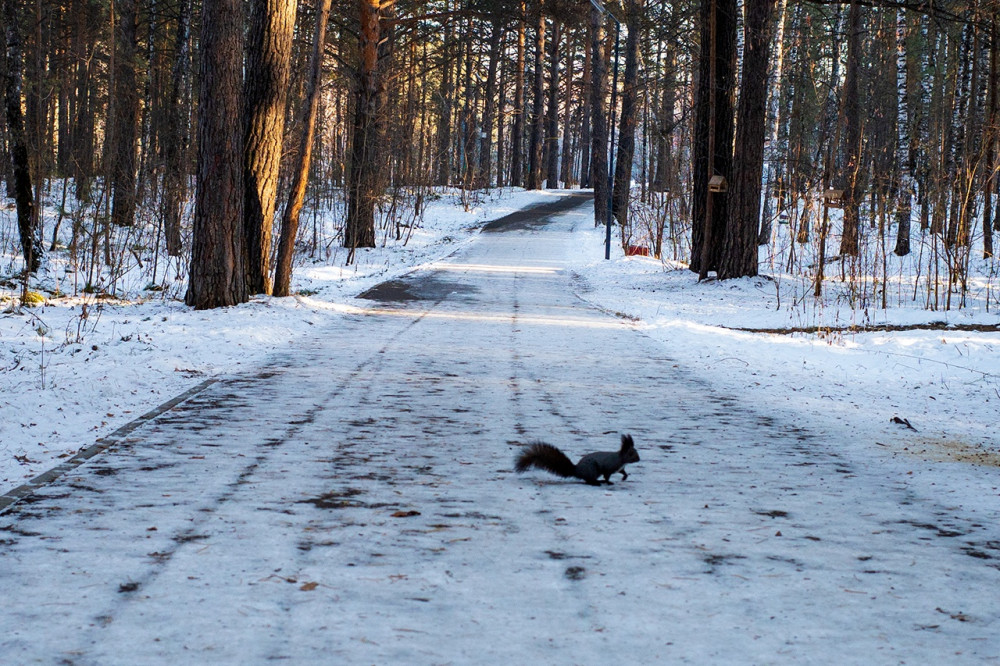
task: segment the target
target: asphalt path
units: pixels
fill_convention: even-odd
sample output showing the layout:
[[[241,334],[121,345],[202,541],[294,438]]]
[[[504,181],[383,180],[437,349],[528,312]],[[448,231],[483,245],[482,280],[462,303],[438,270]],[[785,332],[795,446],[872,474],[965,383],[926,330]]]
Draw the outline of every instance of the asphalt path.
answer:
[[[948,653],[958,661],[996,657],[997,527],[968,511],[936,504],[842,454],[821,435],[717,391],[671,359],[636,323],[585,303],[586,284],[564,266],[575,228],[593,222],[582,196],[491,224],[475,241],[439,265],[368,290],[357,307],[316,336],[254,371],[214,381],[121,433],[100,451],[30,489],[0,516],[0,663],[46,663],[595,663],[617,655],[628,663],[888,663]],[[537,473],[514,475],[511,463],[520,445],[540,438],[574,455],[615,447],[622,432],[632,433],[642,458],[624,482],[598,488]]]

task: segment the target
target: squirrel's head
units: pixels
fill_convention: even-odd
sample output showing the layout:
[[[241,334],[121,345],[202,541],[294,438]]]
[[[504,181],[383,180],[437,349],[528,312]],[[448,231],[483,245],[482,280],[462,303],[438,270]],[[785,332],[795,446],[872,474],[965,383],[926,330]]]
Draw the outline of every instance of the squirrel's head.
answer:
[[[620,455],[625,463],[632,463],[637,462],[641,459],[635,448],[633,439],[631,435],[627,434],[621,436],[621,444]]]

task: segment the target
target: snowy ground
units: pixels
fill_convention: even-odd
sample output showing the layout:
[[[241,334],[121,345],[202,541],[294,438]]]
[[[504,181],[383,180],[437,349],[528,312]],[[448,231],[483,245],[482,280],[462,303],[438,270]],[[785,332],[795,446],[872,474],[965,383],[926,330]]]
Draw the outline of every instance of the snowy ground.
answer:
[[[999,660],[1000,469],[994,428],[1000,396],[999,334],[941,330],[882,333],[764,334],[734,329],[848,325],[858,317],[832,303],[778,308],[784,278],[698,283],[691,274],[641,257],[603,261],[603,233],[592,230],[585,209],[563,216],[546,234],[478,237],[471,227],[518,206],[559,195],[522,193],[474,213],[429,213],[427,234],[409,249],[372,251],[356,273],[323,266],[300,272],[299,288],[315,293],[293,299],[264,299],[222,312],[194,313],[169,300],[140,304],[106,303],[75,342],[81,304],[60,303],[0,317],[5,359],[1,412],[7,489],[209,376],[221,381],[144,430],[142,444],[110,451],[49,487],[0,522],[2,625],[13,627],[0,642],[0,657],[82,663],[172,662],[191,656],[229,663],[332,658],[345,663],[592,663],[612,657],[635,663],[981,663]],[[509,472],[516,439],[545,437],[575,453],[613,446],[616,431],[634,431],[643,459],[625,482],[602,491],[536,474],[517,478]],[[352,298],[361,290],[418,266],[436,271],[442,300],[394,308]],[[974,308],[948,313],[899,308],[875,315],[887,321],[997,324],[997,315]]]
[[[137,287],[134,300],[100,299],[92,295],[47,300],[41,308],[11,308],[19,290],[0,286],[0,421],[0,495],[203,380],[255,367],[271,354],[286,349],[342,315],[342,309],[330,305],[353,303],[353,297],[368,287],[444,257],[470,242],[485,221],[496,219],[533,202],[551,200],[552,194],[507,191],[483,198],[467,212],[456,195],[431,202],[423,223],[406,242],[358,252],[357,262],[344,267],[344,252],[335,250],[329,261],[305,262],[294,273],[293,291],[310,295],[281,299],[257,298],[242,307],[196,312],[183,305],[184,283],[178,283],[161,294],[150,294]]]
[[[603,261],[603,231],[582,227],[577,233],[573,269],[590,285],[580,294],[592,303],[640,320],[650,336],[665,342],[676,359],[714,383],[748,396],[750,402],[777,406],[799,416],[803,425],[829,419],[891,451],[928,459],[1000,464],[1000,444],[996,435],[1000,400],[1000,334],[948,330],[777,335],[741,332],[733,328],[841,327],[859,323],[1000,323],[996,302],[988,312],[989,297],[962,310],[928,311],[907,300],[886,310],[853,311],[844,306],[834,285],[822,302],[801,295],[809,289],[785,276],[698,284],[687,270],[644,257],[624,257],[616,246],[611,261]],[[340,257],[296,270],[294,289],[311,295],[282,299],[259,298],[242,307],[199,313],[166,296],[126,302],[85,297],[50,300],[42,307],[0,312],[0,490],[7,491],[203,379],[251,368],[342,314],[340,306],[354,304],[353,296],[374,284],[439,260],[472,241],[480,225],[533,202],[550,200],[559,193],[510,191],[484,201],[467,213],[451,197],[434,202],[408,243],[361,252],[356,265],[342,267]],[[895,417],[908,420],[915,430],[889,422]],[[17,292],[0,288],[0,298],[12,298]],[[183,296],[181,284],[171,294]]]

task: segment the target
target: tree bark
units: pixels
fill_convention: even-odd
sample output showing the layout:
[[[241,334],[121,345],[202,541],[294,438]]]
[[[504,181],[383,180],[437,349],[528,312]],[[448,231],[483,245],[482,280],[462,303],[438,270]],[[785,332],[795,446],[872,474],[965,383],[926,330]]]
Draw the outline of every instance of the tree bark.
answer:
[[[904,256],[910,253],[910,222],[912,206],[913,186],[911,167],[910,144],[913,130],[910,122],[909,105],[907,91],[907,53],[906,44],[907,30],[905,10],[901,8],[897,10],[896,37],[897,143],[896,147],[897,197],[896,212],[897,234],[894,252],[897,256]]]
[[[166,245],[168,256],[179,257],[182,251],[181,220],[184,200],[186,196],[186,155],[188,144],[187,120],[190,100],[187,91],[190,69],[190,28],[191,0],[180,0],[178,8],[178,23],[175,38],[175,57],[172,70],[171,86],[166,111],[166,125],[163,143],[164,156],[163,217]]]
[[[558,171],[559,161],[559,68],[559,46],[562,30],[562,26],[558,19],[554,17],[549,53],[549,78],[548,101],[546,120],[543,166],[546,181],[545,186],[549,189],[559,189],[559,175]]]
[[[441,83],[438,94],[439,115],[437,133],[437,148],[438,158],[437,165],[436,184],[443,186],[449,185],[451,181],[451,133],[453,94],[451,53],[454,42],[452,25],[449,20],[444,27],[444,36],[441,51]]]
[[[248,293],[270,293],[270,260],[272,248],[272,229],[277,193],[291,65],[292,41],[295,23],[296,0],[253,0],[250,5],[250,24],[247,38],[246,79],[244,91],[244,191],[243,230],[247,256],[246,268]]]
[[[71,147],[72,173],[75,186],[75,198],[81,202],[90,202],[90,184],[94,171],[94,121],[95,93],[92,78],[92,68],[95,45],[93,20],[100,12],[88,2],[80,2],[75,8],[73,39],[73,55],[76,62],[76,95],[71,97],[71,101],[75,99],[75,106],[71,120]]]
[[[494,19],[490,41],[490,59],[484,93],[484,105],[482,125],[482,134],[480,138],[479,159],[479,180],[477,187],[488,187],[492,180],[492,134],[495,121],[497,105],[497,73],[499,64],[501,48],[505,31],[500,20]]]
[[[657,129],[655,139],[655,167],[652,186],[653,191],[660,192],[667,192],[671,190],[672,182],[671,174],[673,163],[672,151],[672,135],[674,128],[674,112],[676,101],[676,51],[673,45],[668,45],[664,65],[661,99]]]
[[[273,295],[281,297],[290,295],[290,287],[295,244],[298,232],[300,211],[303,205],[311,160],[319,98],[326,30],[332,0],[322,0],[318,7],[305,108],[302,123],[303,129],[289,198],[283,213],[276,264],[273,291]]]
[[[593,23],[588,20],[583,46],[584,54],[584,66],[581,83],[581,95],[582,101],[580,145],[581,149],[580,172],[580,186],[584,188],[592,187],[590,170],[591,150],[591,118],[592,100],[591,89],[593,52],[592,43]]]
[[[988,106],[987,139],[985,156],[988,174],[984,189],[984,219],[983,223],[984,239],[984,259],[990,258],[994,255],[993,240],[994,224],[1000,220],[993,220],[992,199],[1000,169],[997,154],[997,143],[1000,136],[1000,96],[998,90],[1000,75],[1000,34],[996,12],[991,16],[990,29],[991,44],[990,53],[990,76],[988,92]]]
[[[859,250],[859,208],[861,196],[859,185],[862,134],[859,83],[859,74],[861,54],[861,40],[863,28],[861,4],[855,0],[850,5],[848,17],[847,38],[847,57],[843,98],[845,137],[844,153],[845,161],[840,179],[844,186],[843,219],[843,233],[839,252],[843,255],[856,256]]]
[[[115,21],[114,94],[111,102],[113,117],[110,155],[112,159],[110,170],[112,179],[113,203],[111,221],[115,226],[130,226],[134,225],[136,206],[136,172],[137,126],[139,114],[139,91],[136,69],[137,45],[137,0],[118,0],[114,5],[118,14]]]
[[[466,24],[466,28],[463,32],[464,52],[464,69],[462,87],[464,99],[460,120],[461,159],[460,161],[463,189],[474,187],[478,179],[476,172],[479,164],[475,154],[477,148],[476,113],[476,102],[478,87],[473,82],[474,59],[473,55],[472,20],[470,16]]]
[[[198,134],[197,181],[193,227],[192,257],[186,303],[199,310],[234,305],[248,301],[245,275],[245,255],[242,232],[244,191],[242,182],[243,148],[242,106],[243,16],[241,0],[203,0],[201,36],[201,51]]]
[[[535,47],[532,121],[531,128],[529,155],[529,171],[526,189],[532,190],[541,189],[543,176],[543,162],[545,118],[544,113],[544,74],[545,36],[546,28],[545,17],[540,5],[535,9],[539,12],[535,35],[536,40]]]
[[[559,174],[559,180],[563,182],[563,187],[570,190],[574,179],[572,166],[574,159],[574,145],[572,132],[573,120],[573,100],[574,78],[573,63],[575,59],[576,41],[572,33],[567,28],[567,49],[566,60],[567,66],[564,102],[562,140]]]
[[[717,271],[727,220],[727,192],[709,193],[710,176],[722,176],[728,183],[732,177],[733,112],[735,85],[737,7],[735,0],[702,0],[701,52],[695,98],[695,125],[693,141],[692,224],[692,254],[689,269],[704,279],[710,271]]]
[[[520,2],[520,17],[518,27],[514,79],[513,122],[511,134],[511,163],[510,182],[512,186],[518,187],[524,185],[523,168],[524,157],[523,153],[524,133],[525,101],[524,91],[526,38],[526,2]]]
[[[379,0],[358,0],[360,22],[359,43],[359,63],[355,96],[355,114],[351,147],[351,163],[348,185],[348,210],[344,233],[343,244],[345,248],[375,247],[375,208],[378,196],[379,161],[379,114],[380,86],[378,60],[381,33]]]
[[[594,193],[594,214],[595,226],[606,224],[608,213],[608,115],[605,107],[608,87],[608,60],[604,26],[604,14],[596,8],[592,8],[590,16],[591,20],[592,54],[590,90],[591,108],[591,129],[590,180]]]
[[[5,30],[4,104],[13,180],[13,195],[15,200],[20,242],[26,273],[34,273],[38,270],[44,252],[38,234],[38,219],[33,195],[21,97],[23,85],[23,64],[22,43],[15,0],[2,0],[2,14]]]
[[[734,169],[729,208],[729,216],[718,273],[720,279],[756,276],[758,271],[758,236],[760,221],[760,205],[767,112],[767,87],[770,56],[770,39],[771,15],[775,4],[774,0],[746,0],[745,7],[743,67],[738,109],[733,162],[738,168]]]
[[[643,0],[629,0],[627,7],[627,28],[628,32],[625,47],[625,65],[619,126],[619,138],[615,165],[614,186],[612,197],[612,213],[618,224],[624,227],[627,223],[632,171],[635,146],[635,134],[637,122],[638,74],[638,56]]]
[[[775,180],[780,187],[782,175],[780,169],[775,169],[773,165],[777,163],[779,134],[782,111],[780,104],[783,83],[785,54],[786,50],[784,37],[786,23],[788,0],[779,0],[779,17],[777,21],[777,31],[773,41],[774,47],[773,57],[774,61],[774,69],[770,79],[773,83],[774,93],[769,96],[767,116],[768,129],[765,144],[765,175],[764,179],[766,190],[763,199],[763,214],[757,241],[759,245],[766,245],[771,241],[773,215],[770,207],[773,199]],[[782,210],[783,200],[778,198],[778,212]]]

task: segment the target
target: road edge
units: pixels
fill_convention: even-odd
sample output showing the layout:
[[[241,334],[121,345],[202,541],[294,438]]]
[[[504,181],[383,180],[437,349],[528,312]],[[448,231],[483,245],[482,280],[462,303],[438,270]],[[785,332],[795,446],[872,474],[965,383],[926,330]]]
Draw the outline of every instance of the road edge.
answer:
[[[109,434],[96,440],[94,444],[82,449],[66,460],[17,487],[0,496],[0,515],[5,513],[20,501],[33,494],[39,489],[51,483],[112,446],[119,443],[138,428],[204,390],[220,379],[212,378],[203,381],[198,384],[120,427]]]

